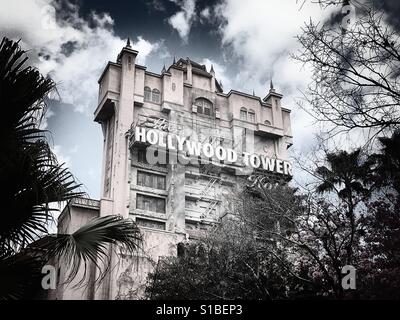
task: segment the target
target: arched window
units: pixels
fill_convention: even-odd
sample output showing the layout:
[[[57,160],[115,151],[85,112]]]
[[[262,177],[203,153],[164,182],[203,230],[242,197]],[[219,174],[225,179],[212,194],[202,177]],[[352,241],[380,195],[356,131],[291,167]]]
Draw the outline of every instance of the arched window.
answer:
[[[212,112],[212,103],[208,100],[204,98],[199,98],[195,100],[195,104],[197,107],[197,113],[199,114],[203,114],[209,116],[211,116]]]
[[[151,88],[147,86],[144,89],[144,100],[147,101],[151,101]]]
[[[157,89],[153,89],[152,92],[152,102],[157,103],[161,102],[160,101],[160,91]]]
[[[255,114],[254,110],[252,110],[250,109],[248,113],[248,121],[253,122],[255,122]]]
[[[245,120],[246,122],[247,118],[247,109],[242,107],[240,111],[240,118],[241,120]]]

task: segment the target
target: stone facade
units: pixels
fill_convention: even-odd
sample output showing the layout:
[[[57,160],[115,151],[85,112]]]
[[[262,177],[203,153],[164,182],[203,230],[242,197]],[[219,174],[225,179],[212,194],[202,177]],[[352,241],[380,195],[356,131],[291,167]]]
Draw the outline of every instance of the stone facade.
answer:
[[[188,59],[180,59],[159,74],[148,72],[144,66],[136,64],[137,52],[128,45],[120,53],[116,62],[109,62],[99,80],[99,99],[94,120],[101,124],[104,138],[104,147],[102,173],[101,200],[90,205],[77,201],[70,203],[60,217],[59,229],[71,231],[93,217],[115,214],[135,220],[143,233],[144,239],[141,250],[132,257],[121,253],[112,259],[116,266],[103,283],[95,289],[93,282],[81,289],[64,286],[56,292],[57,299],[136,299],[142,297],[147,275],[156,265],[160,258],[177,254],[177,244],[194,238],[211,224],[220,222],[222,217],[229,211],[230,197],[240,180],[255,172],[262,172],[262,166],[255,171],[243,164],[243,153],[263,155],[274,161],[275,168],[279,168],[278,162],[287,160],[287,150],[292,144],[290,111],[282,106],[282,95],[276,93],[271,82],[271,88],[264,98],[232,90],[226,94],[215,76],[215,71]],[[191,140],[217,147],[233,150],[240,156],[232,163],[214,158],[199,161],[198,157],[187,153],[186,163],[168,160],[174,158],[172,150],[159,148],[158,153],[167,152],[167,163],[153,163],[146,157],[150,144],[134,138],[137,127],[147,127],[186,137]],[[283,169],[274,171],[283,176]],[[94,279],[95,273],[89,278]]]

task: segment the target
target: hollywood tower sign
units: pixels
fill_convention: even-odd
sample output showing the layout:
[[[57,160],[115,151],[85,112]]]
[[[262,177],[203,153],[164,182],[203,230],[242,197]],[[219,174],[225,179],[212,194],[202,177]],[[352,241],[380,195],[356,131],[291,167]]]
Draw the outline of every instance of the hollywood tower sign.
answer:
[[[233,90],[225,92],[216,77],[214,70],[189,59],[174,60],[168,68],[164,68],[159,74],[147,71],[145,66],[137,65],[137,53],[128,44],[118,55],[116,62],[109,62],[99,80],[99,100],[93,119],[101,125],[104,141],[100,198],[96,201],[71,201],[59,217],[59,230],[72,232],[95,216],[118,215],[133,219],[140,228],[143,235],[142,249],[133,255],[128,255],[117,250],[110,252],[111,270],[99,287],[93,281],[99,274],[92,268],[87,269],[88,285],[80,288],[73,287],[75,283],[60,286],[49,298],[66,299],[137,299],[143,296],[147,276],[163,257],[177,255],[177,247],[180,243],[195,239],[201,231],[216,223],[223,223],[223,218],[229,212],[231,196],[240,191],[241,182],[251,175],[262,175],[264,183],[273,177],[289,179],[293,171],[288,159],[287,149],[292,145],[290,110],[282,106],[282,95],[276,92],[272,85],[264,98]],[[67,275],[63,262],[59,260],[60,284]]]
[[[167,159],[157,152],[159,149],[173,151],[182,155],[176,159],[182,159],[181,163],[188,164],[189,158],[200,157],[204,159],[214,159],[229,164],[237,165],[238,159],[238,154],[236,150],[219,145],[215,146],[209,142],[193,141],[184,136],[172,133],[168,133],[170,126],[165,119],[157,119],[155,120],[150,118],[145,122],[146,126],[137,126],[133,136],[134,142],[144,142],[159,148],[149,148],[147,155],[147,161],[156,164],[167,164]],[[253,154],[243,151],[241,156],[242,162],[241,166],[250,167],[254,169],[258,169],[262,168],[263,170],[291,176],[292,174],[292,167],[290,162],[284,160],[272,158],[262,155]],[[148,129],[149,123],[155,124]],[[209,164],[209,160],[205,161]]]

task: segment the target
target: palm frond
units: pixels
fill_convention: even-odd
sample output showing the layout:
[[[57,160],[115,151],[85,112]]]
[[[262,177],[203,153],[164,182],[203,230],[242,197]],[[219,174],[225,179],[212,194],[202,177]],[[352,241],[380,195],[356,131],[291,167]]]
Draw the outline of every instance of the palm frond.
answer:
[[[38,256],[32,255],[25,251],[24,251],[16,255],[4,254],[0,256],[0,300],[16,300],[33,297],[40,286],[41,277],[42,279],[41,269],[44,263]]]
[[[18,43],[3,37],[0,47],[0,102],[3,106],[2,110],[4,118],[0,131],[2,138],[9,140],[8,146],[13,146],[12,142],[16,139],[23,143],[30,139],[36,139],[42,131],[36,128],[38,118],[43,117],[44,107],[44,98],[49,92],[55,88],[54,82],[50,79],[46,79],[35,69],[31,67],[23,67],[27,59],[25,52],[19,47]]]
[[[2,177],[3,183],[8,186],[7,191],[2,194],[2,199],[7,205],[7,211],[11,213],[4,216],[0,228],[0,237],[2,246],[9,249],[16,246],[19,248],[39,238],[46,230],[48,223],[52,218],[52,210],[49,206],[50,203],[65,201],[78,196],[83,196],[82,192],[77,191],[79,187],[71,173],[65,168],[58,164],[48,145],[45,141],[40,140],[24,148],[24,152],[17,154],[13,157],[13,161],[5,165],[9,172],[3,172]]]
[[[3,279],[0,286],[5,290],[0,292],[0,297],[16,298],[20,297],[13,288],[20,285],[17,278],[29,277],[38,273],[31,268],[41,257],[32,257],[25,254],[29,245],[47,235],[47,225],[52,218],[50,204],[64,201],[85,195],[79,191],[79,186],[70,171],[59,164],[47,141],[46,131],[40,128],[40,122],[44,116],[46,108],[45,98],[56,86],[51,79],[45,78],[33,67],[24,67],[27,57],[17,42],[4,38],[0,44],[0,104],[3,114],[3,120],[0,129],[0,141],[2,148],[0,155],[0,184],[6,188],[0,194],[0,201],[2,205],[2,221],[0,225],[0,274],[10,280],[10,285],[3,286]],[[44,243],[40,251],[48,257],[65,258],[67,263],[71,263],[71,274],[70,279],[74,278],[82,265],[86,268],[90,262],[98,267],[105,263],[107,271],[108,247],[118,244],[130,251],[136,249],[141,238],[139,230],[133,221],[114,216],[95,219],[71,235],[61,234]]]
[[[91,264],[95,266],[98,270],[101,270],[99,278],[106,274],[110,268],[109,259],[111,255],[110,245],[118,245],[128,252],[132,253],[139,248],[142,238],[139,228],[136,225],[131,219],[124,219],[120,216],[111,215],[109,216],[95,218],[71,234],[58,234],[51,240],[46,249],[48,250],[48,259],[54,258],[60,261],[67,261],[70,265],[70,271],[66,282],[71,282],[77,275],[82,265],[84,268],[84,273],[80,283],[85,279],[87,266]]]
[[[7,187],[0,195],[0,200],[3,205],[3,215],[0,227],[0,248],[3,252],[18,251],[45,233],[48,222],[52,219],[51,211],[49,204],[53,202],[61,202],[83,194],[71,173],[58,163],[47,142],[46,131],[39,128],[39,124],[44,115],[45,109],[45,96],[56,87],[53,80],[44,78],[35,68],[23,66],[28,58],[17,42],[4,38],[0,45],[0,99],[3,115],[3,121],[0,127],[0,141],[2,148],[0,155],[0,184]]]

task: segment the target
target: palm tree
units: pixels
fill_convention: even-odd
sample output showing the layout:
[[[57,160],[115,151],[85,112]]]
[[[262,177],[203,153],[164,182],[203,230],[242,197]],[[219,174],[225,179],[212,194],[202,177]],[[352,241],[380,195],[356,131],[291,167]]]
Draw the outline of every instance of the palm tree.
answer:
[[[337,153],[329,153],[325,156],[330,168],[325,166],[321,166],[316,169],[316,173],[322,181],[317,187],[317,191],[320,193],[335,191],[340,198],[347,201],[352,210],[354,205],[352,200],[355,194],[365,194],[368,190],[364,185],[364,180],[368,172],[367,168],[361,161],[361,149],[357,149],[349,153],[345,151],[340,151]]]
[[[366,186],[364,182],[371,173],[366,163],[361,160],[361,149],[357,149],[349,153],[345,151],[340,151],[336,153],[328,153],[326,156],[328,166],[321,166],[316,169],[316,174],[322,182],[318,185],[316,190],[320,193],[333,192],[337,194],[339,198],[343,201],[347,208],[346,215],[349,221],[349,240],[346,247],[347,255],[347,264],[351,264],[353,256],[353,250],[354,240],[357,230],[357,224],[355,214],[355,208],[358,203],[370,194],[370,190]]]
[[[391,137],[380,137],[379,140],[381,147],[380,153],[371,155],[369,159],[370,166],[375,168],[375,173],[372,178],[372,180],[376,185],[377,187],[386,186],[392,186],[397,192],[400,196],[400,131],[398,128]]]
[[[17,42],[3,38],[0,47],[0,103],[2,114],[2,122],[0,126],[0,138],[2,150],[0,154],[0,183],[3,187],[0,197],[2,207],[0,227],[0,299],[14,299],[24,297],[40,273],[40,269],[43,264],[53,258],[59,259],[63,257],[72,264],[72,276],[76,275],[79,266],[90,262],[99,268],[101,261],[106,261],[109,244],[119,244],[131,252],[136,249],[141,238],[139,230],[133,221],[117,216],[108,216],[94,219],[72,234],[59,234],[55,236],[47,237],[48,241],[39,241],[48,235],[48,224],[51,220],[53,211],[50,204],[68,201],[75,197],[84,196],[73,176],[68,170],[59,164],[48,143],[48,132],[39,128],[45,113],[45,97],[55,89],[55,84],[51,79],[45,78],[35,69],[24,65],[28,58]],[[37,243],[40,248],[40,254],[32,253],[32,243]]]

